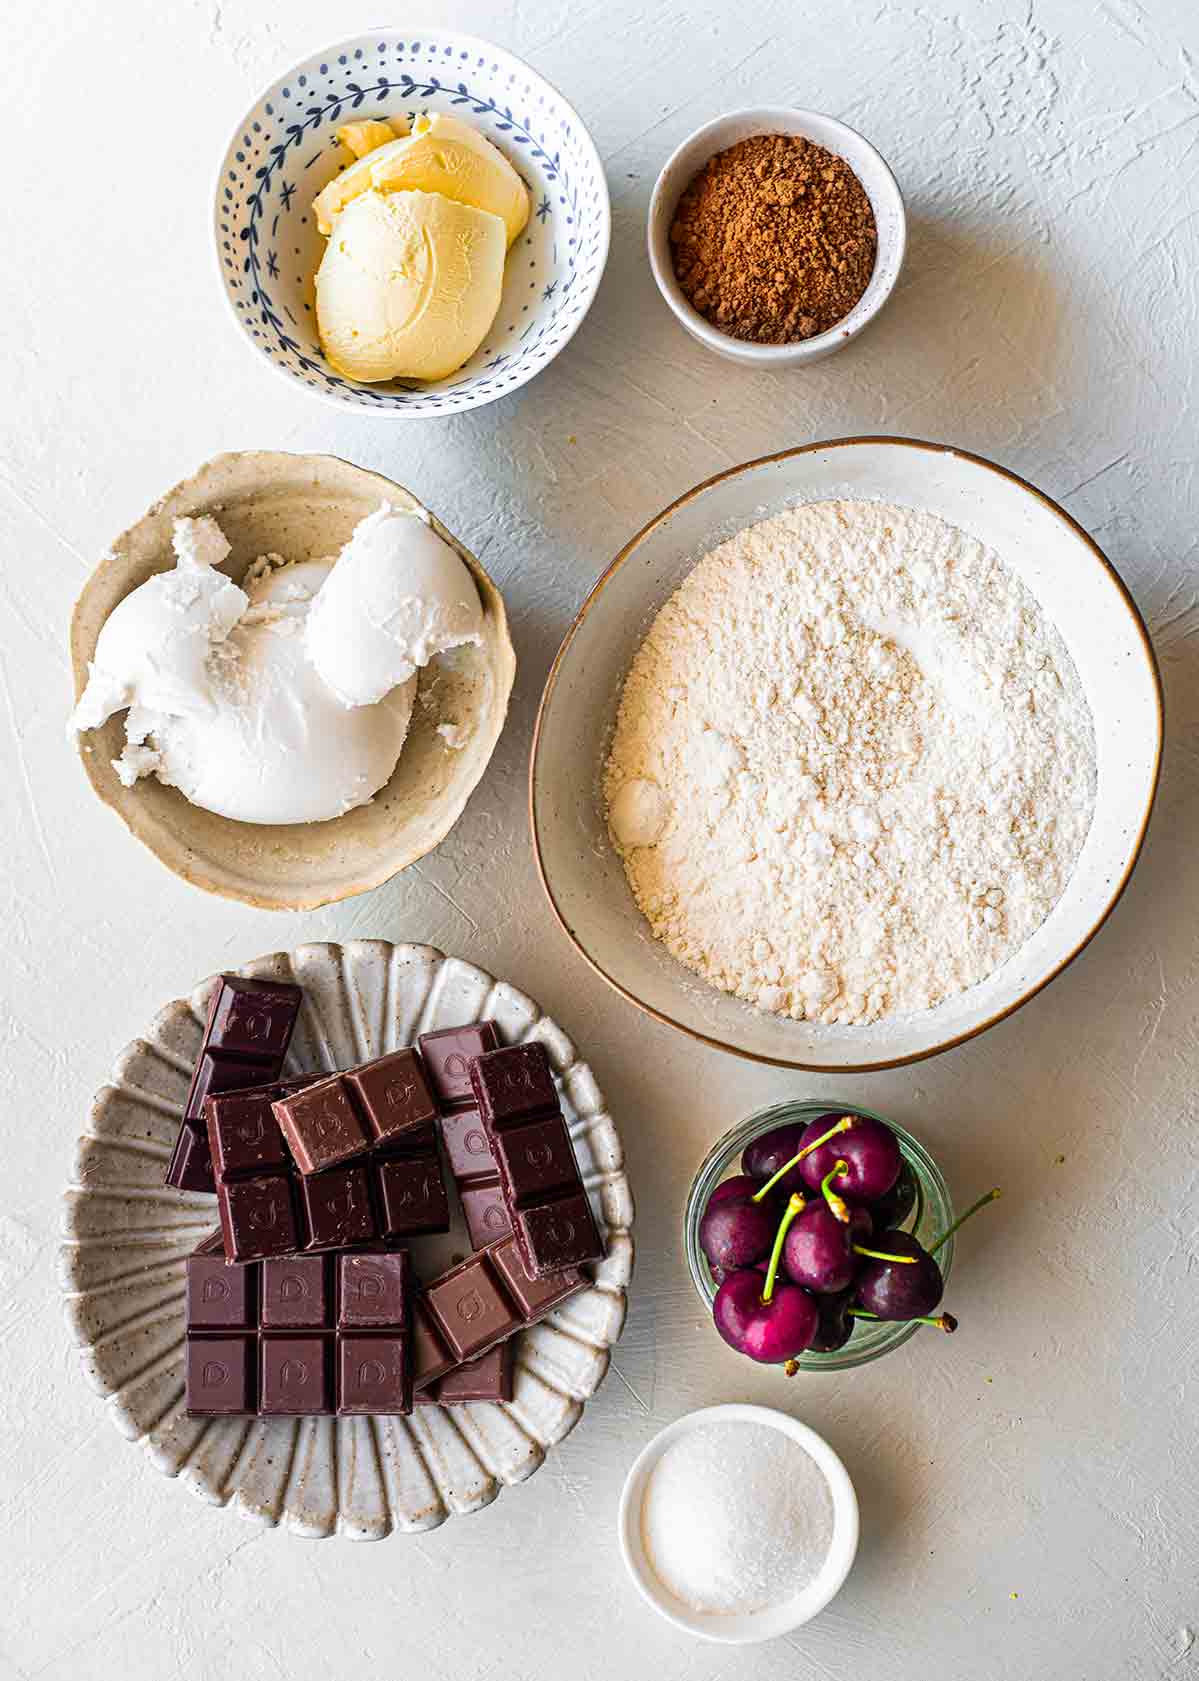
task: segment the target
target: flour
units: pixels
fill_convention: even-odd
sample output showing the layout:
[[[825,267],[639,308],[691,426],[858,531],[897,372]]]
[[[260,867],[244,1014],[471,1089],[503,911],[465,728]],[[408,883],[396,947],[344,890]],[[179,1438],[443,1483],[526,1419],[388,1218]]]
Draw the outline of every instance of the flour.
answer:
[[[1033,597],[993,551],[928,512],[874,502],[831,501],[803,505],[743,530],[702,559],[659,613],[629,668],[604,781],[610,831],[651,932],[682,962],[715,986],[783,1016],[852,1024],[929,1008],[988,976],[1027,940],[1059,900],[1085,841],[1094,804],[1097,765],[1090,711],[1063,641]]]

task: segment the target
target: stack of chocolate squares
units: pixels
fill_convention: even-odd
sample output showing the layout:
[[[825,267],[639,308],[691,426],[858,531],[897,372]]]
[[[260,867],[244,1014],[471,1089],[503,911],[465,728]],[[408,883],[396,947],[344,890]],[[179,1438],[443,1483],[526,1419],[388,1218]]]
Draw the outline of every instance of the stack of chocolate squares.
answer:
[[[193,1416],[406,1414],[415,1401],[444,1404],[512,1398],[514,1335],[589,1283],[580,1266],[603,1255],[603,1245],[577,1166],[544,1048],[535,1043],[502,1048],[490,1021],[426,1034],[411,1048],[335,1074],[279,1077],[301,998],[297,987],[225,976],[214,997],[193,1091],[167,1182],[195,1190],[202,1161],[216,1193],[220,1227],[188,1260],[186,1401]],[[438,1144],[439,1133],[463,1209],[473,1253],[420,1288],[406,1246],[413,1238],[450,1229],[450,1208]],[[247,1031],[254,1011],[267,1025]],[[201,1142],[194,1109],[207,1127]]]

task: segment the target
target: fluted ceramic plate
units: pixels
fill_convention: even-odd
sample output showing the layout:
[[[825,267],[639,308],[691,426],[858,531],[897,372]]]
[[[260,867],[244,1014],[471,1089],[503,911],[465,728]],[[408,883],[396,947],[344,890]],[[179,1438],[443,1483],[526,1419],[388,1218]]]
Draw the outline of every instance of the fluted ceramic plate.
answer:
[[[143,1446],[157,1468],[184,1481],[200,1498],[309,1537],[380,1538],[394,1531],[422,1531],[481,1508],[537,1471],[548,1449],[570,1433],[607,1372],[610,1349],[622,1330],[633,1260],[633,1205],[618,1132],[592,1073],[564,1032],[529,997],[480,969],[428,946],[359,940],[345,945],[309,944],[247,963],[240,974],[296,981],[306,994],[288,1059],[288,1071],[343,1068],[413,1042],[419,1032],[492,1018],[505,1042],[542,1041],[554,1067],[581,1171],[606,1234],[607,1256],[596,1268],[594,1284],[519,1337],[513,1401],[417,1409],[410,1418],[193,1420],[185,1415],[183,1391],[184,1272],[186,1256],[215,1225],[215,1198],[168,1190],[162,1177],[179,1125],[215,977],[166,1007],[117,1058],[111,1080],[96,1096],[66,1192],[62,1280],[66,1309],[87,1379],[103,1396],[116,1429]],[[420,1240],[415,1256],[423,1270],[435,1270],[469,1246],[459,1228],[444,1238]]]

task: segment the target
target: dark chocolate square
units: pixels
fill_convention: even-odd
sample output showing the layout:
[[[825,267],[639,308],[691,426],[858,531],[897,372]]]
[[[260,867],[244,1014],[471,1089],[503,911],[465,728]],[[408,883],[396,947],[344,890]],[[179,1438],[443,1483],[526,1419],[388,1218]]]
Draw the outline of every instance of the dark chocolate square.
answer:
[[[375,1138],[386,1143],[401,1142],[410,1134],[414,1145],[432,1139],[431,1130],[437,1111],[415,1053],[405,1048],[345,1074],[345,1083],[353,1092]]]
[[[185,1376],[185,1397],[187,1409],[198,1415],[214,1415],[241,1414],[255,1411],[254,1371],[253,1362],[258,1341],[252,1336],[198,1337],[188,1340],[186,1347]]]
[[[476,1185],[460,1185],[459,1198],[472,1247],[480,1248],[501,1238],[511,1231],[511,1221],[503,1194],[498,1182]]]
[[[266,1174],[244,1181],[231,1181],[226,1186],[219,1206],[226,1257],[233,1260],[288,1253],[298,1246],[299,1238],[291,1197],[290,1180],[286,1174]]]
[[[204,1125],[204,1104],[208,1097],[243,1089],[249,1084],[247,1064],[205,1050],[197,1064],[188,1103],[188,1116]]]
[[[496,1156],[502,1181],[508,1194],[518,1206],[576,1186],[579,1181],[578,1168],[565,1122],[559,1116],[532,1122],[524,1126],[511,1126],[497,1136]]]
[[[541,1043],[532,1041],[482,1054],[471,1065],[472,1089],[485,1121],[498,1131],[513,1120],[529,1118],[542,1111],[556,1112],[559,1107],[557,1094],[547,1053]]]
[[[377,1165],[377,1179],[383,1216],[384,1235],[393,1238],[447,1230],[449,1223],[449,1206],[445,1185],[435,1159],[385,1160]]]
[[[197,1330],[250,1330],[256,1327],[255,1272],[253,1268],[226,1264],[223,1252],[189,1255],[186,1266],[186,1313],[188,1326]]]
[[[457,1362],[441,1335],[423,1297],[418,1295],[413,1305],[411,1326],[412,1342],[412,1361],[415,1387],[422,1388],[434,1382],[454,1367]]]
[[[210,1039],[222,1052],[265,1062],[279,1062],[287,1050],[300,1002],[299,989],[289,984],[283,986],[227,975],[222,980],[211,1021]]]
[[[511,1400],[514,1389],[514,1343],[510,1341],[499,1345],[473,1361],[458,1366],[439,1381],[431,1398],[441,1405],[457,1405],[474,1402]]]
[[[410,1259],[405,1251],[389,1253],[367,1253],[345,1254],[335,1257],[338,1273],[338,1327],[344,1329],[376,1329],[383,1326],[405,1325],[411,1284]]]
[[[496,1172],[495,1159],[478,1108],[472,1108],[446,1115],[441,1118],[441,1134],[453,1175],[458,1179]]]
[[[421,1035],[418,1044],[433,1092],[441,1104],[450,1106],[472,1100],[469,1063],[472,1058],[498,1046],[498,1034],[492,1021],[444,1029]]]
[[[366,1170],[361,1165],[350,1165],[307,1176],[299,1182],[309,1233],[308,1247],[316,1249],[350,1247],[372,1241],[378,1236],[370,1200]]]
[[[329,1363],[329,1338],[318,1336],[272,1334],[261,1337],[261,1356],[259,1409],[265,1415],[307,1415],[327,1413],[332,1409]]]
[[[602,1256],[603,1248],[589,1200],[583,1190],[552,1202],[516,1211],[516,1233],[527,1266],[536,1278]]]
[[[409,1413],[413,1407],[407,1338],[395,1335],[339,1333],[337,1337],[339,1415],[392,1415]]]
[[[181,1191],[212,1191],[214,1187],[212,1164],[207,1135],[185,1119],[181,1126],[165,1179],[167,1184]]]
[[[219,1104],[206,1106],[209,1142],[217,1174],[228,1175],[285,1165],[287,1158],[282,1135],[272,1113],[269,1098],[260,1093],[241,1097],[234,1093],[226,1096]]]
[[[274,1113],[301,1174],[308,1175],[353,1157],[369,1147],[370,1137],[355,1110],[340,1078],[334,1077],[274,1103]]]
[[[469,1359],[517,1329],[521,1322],[496,1284],[484,1260],[476,1254],[435,1282],[426,1293],[425,1299],[441,1332],[459,1361]]]
[[[491,1252],[493,1264],[502,1276],[506,1289],[530,1323],[543,1316],[560,1302],[576,1292],[583,1276],[573,1267],[535,1279],[528,1270],[514,1236],[496,1246]]]
[[[328,1260],[323,1256],[289,1256],[263,1261],[261,1268],[261,1324],[265,1329],[318,1328],[332,1326],[333,1317]]]

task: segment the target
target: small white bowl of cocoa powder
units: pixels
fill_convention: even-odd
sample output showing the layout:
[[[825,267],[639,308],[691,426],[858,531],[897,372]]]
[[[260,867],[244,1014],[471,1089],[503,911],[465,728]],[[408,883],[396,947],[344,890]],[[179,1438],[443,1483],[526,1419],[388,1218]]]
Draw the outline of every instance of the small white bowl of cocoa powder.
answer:
[[[879,313],[898,280],[906,249],[906,216],[899,187],[885,160],[864,137],[840,121],[812,111],[763,106],[727,114],[698,129],[670,157],[656,181],[648,216],[648,256],[660,292],[683,327],[698,341],[728,359],[757,368],[787,367],[820,359],[849,344]]]

